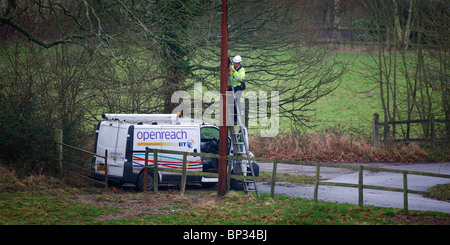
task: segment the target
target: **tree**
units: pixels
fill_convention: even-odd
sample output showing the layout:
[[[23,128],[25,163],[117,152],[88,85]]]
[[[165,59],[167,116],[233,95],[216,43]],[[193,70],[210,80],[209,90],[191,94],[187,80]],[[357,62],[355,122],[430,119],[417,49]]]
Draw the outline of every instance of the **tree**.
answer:
[[[442,40],[449,37],[448,28],[442,28],[448,25],[448,6],[442,1],[389,1],[366,1],[369,14],[376,26],[375,36],[378,41],[377,46],[377,54],[373,55],[377,70],[375,79],[379,86],[385,121],[420,119],[430,120],[432,116],[438,117],[442,115],[448,119],[448,77],[446,67],[448,67],[448,42]],[[422,136],[429,137],[429,123],[422,123]],[[402,127],[400,132],[409,139],[412,130],[408,124],[406,128]],[[399,132],[393,126],[392,138]],[[446,134],[449,135],[449,126],[447,125]]]
[[[345,63],[337,60],[335,54],[320,47],[314,47],[313,42],[318,30],[310,23],[314,16],[313,2],[285,1],[234,1],[230,1],[229,30],[230,35],[229,44],[230,56],[242,55],[247,78],[247,90],[262,91],[279,91],[280,97],[280,116],[292,120],[292,126],[296,128],[307,125],[307,123],[313,115],[313,111],[310,106],[320,98],[330,93],[339,83],[339,79],[346,70]],[[219,60],[219,54],[216,46],[210,45],[206,47],[209,51],[207,56],[212,58],[202,60],[196,67],[197,71],[205,78],[203,84],[211,89],[217,89],[218,84],[212,75],[217,74],[210,60]],[[217,35],[211,35],[213,39]]]

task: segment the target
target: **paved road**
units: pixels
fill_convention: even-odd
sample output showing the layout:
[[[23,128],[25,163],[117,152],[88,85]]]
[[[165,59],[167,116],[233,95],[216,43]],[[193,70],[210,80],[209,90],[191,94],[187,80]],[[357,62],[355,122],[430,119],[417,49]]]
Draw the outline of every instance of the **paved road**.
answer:
[[[387,207],[403,208],[403,193],[368,189],[364,189],[363,198],[364,205],[369,205]],[[331,202],[358,204],[358,189],[354,188],[330,186],[319,186],[318,199]],[[403,188],[403,178],[402,174],[383,172],[377,172],[364,170],[363,173],[363,180],[365,185],[374,185],[401,188]],[[440,201],[432,199],[416,194],[408,194],[408,206],[410,210],[436,211],[450,213],[450,202]],[[424,164],[391,164],[376,163],[372,164],[355,164],[378,167],[427,172],[446,174],[450,174],[450,163]],[[358,184],[358,171],[350,169],[346,169],[321,167],[320,172],[320,177],[326,179],[322,181]],[[292,196],[313,199],[314,186],[310,185],[283,183],[277,183],[275,190],[276,194]],[[435,185],[440,184],[450,183],[450,179],[412,175],[408,175],[408,189],[424,191]],[[315,176],[316,167],[284,164],[277,164],[277,172],[284,173],[306,174],[307,175]],[[260,166],[260,171],[272,171],[272,163],[258,163]],[[260,192],[270,192],[270,185],[266,183],[259,183],[258,185]]]

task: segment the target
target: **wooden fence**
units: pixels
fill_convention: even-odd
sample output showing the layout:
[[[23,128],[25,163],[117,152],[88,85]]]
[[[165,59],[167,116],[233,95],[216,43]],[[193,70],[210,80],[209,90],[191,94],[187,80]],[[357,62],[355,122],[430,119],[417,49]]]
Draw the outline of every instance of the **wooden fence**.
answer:
[[[231,156],[227,156],[228,161],[237,160],[244,160],[273,163],[272,177],[270,183],[271,187],[270,196],[274,199],[277,168],[278,163],[308,166],[316,166],[316,173],[314,185],[314,201],[317,202],[319,185],[349,187],[358,188],[358,204],[361,208],[363,205],[363,189],[371,189],[387,191],[402,192],[404,195],[404,211],[408,213],[408,193],[424,195],[428,192],[408,189],[407,175],[418,175],[443,178],[450,178],[450,175],[434,173],[414,171],[390,169],[374,167],[349,165],[326,163],[302,162],[283,160],[260,158],[255,158]],[[184,195],[186,180],[186,174],[197,175],[212,177],[218,177],[218,173],[212,173],[189,171],[186,170],[186,160],[187,156],[197,156],[213,158],[218,158],[217,154],[193,153],[155,149],[151,149],[147,148],[145,156],[146,162],[147,163],[149,152],[153,152],[154,161],[155,163],[154,167],[149,167],[146,165],[145,169],[152,169],[154,172],[154,190],[158,192],[157,173],[159,171],[177,172],[182,174],[181,183],[181,195]],[[363,184],[363,170],[368,170],[372,171],[398,173],[403,175],[403,188],[386,187],[382,186],[366,185]],[[359,171],[358,184],[331,182],[320,182],[320,168],[323,167],[354,169]],[[158,153],[178,154],[183,155],[183,166],[181,170],[175,169],[158,169],[157,158]],[[227,186],[229,187],[230,179],[251,179],[260,180],[259,177],[236,175],[230,175],[230,168],[231,164],[228,164]],[[146,181],[143,186],[147,186]],[[308,182],[304,182],[304,184],[308,184]]]
[[[380,127],[384,128],[384,144],[386,149],[390,149],[389,148],[390,143],[403,142],[430,142],[433,149],[437,142],[441,142],[450,141],[449,139],[441,138],[436,138],[436,123],[450,123],[450,120],[436,119],[432,116],[429,120],[413,120],[395,121],[391,121],[379,122],[379,114],[375,113],[373,117],[373,142],[374,146],[378,148],[381,146],[380,133]],[[392,139],[389,134],[390,130],[390,125],[399,125],[401,124],[406,124],[408,128],[412,124],[427,124],[428,134],[427,132],[428,137],[422,138],[412,138],[396,139]]]
[[[69,179],[76,182],[80,185],[86,181],[86,180],[93,184],[100,184],[105,186],[105,190],[109,189],[108,188],[108,178],[107,167],[108,157],[108,153],[106,150],[104,156],[100,155],[63,143],[63,139],[62,130],[55,130],[54,135],[54,145],[55,143],[54,158],[56,163],[55,166],[61,176],[70,176]],[[104,182],[96,180],[92,177],[95,173],[93,169],[91,169],[91,164],[90,162],[93,156],[99,157],[105,159],[105,169]]]
[[[319,185],[349,187],[358,188],[358,206],[363,207],[363,189],[371,189],[387,191],[402,192],[404,195],[404,211],[408,213],[408,193],[424,195],[425,191],[412,190],[408,189],[407,175],[418,175],[443,178],[450,178],[450,175],[434,173],[414,171],[401,170],[373,167],[338,164],[330,163],[306,162],[302,162],[262,158],[255,158],[231,156],[227,156],[228,163],[234,160],[246,160],[260,162],[273,163],[272,177],[270,183],[271,187],[270,196],[274,200],[276,181],[277,167],[278,163],[308,166],[316,166],[316,172],[314,186],[314,201],[318,202],[318,195]],[[184,195],[186,183],[186,174],[209,177],[218,177],[218,173],[188,171],[186,166],[187,156],[196,156],[212,158],[218,158],[218,154],[199,153],[176,151],[157,149],[151,149],[147,147],[145,152],[144,183],[145,190],[147,186],[147,171],[152,169],[154,176],[154,191],[158,193],[158,171],[181,173],[182,176],[180,185],[181,187],[180,194]],[[403,188],[399,188],[369,185],[363,185],[363,170],[368,170],[372,171],[398,173],[403,175]],[[320,167],[342,168],[359,170],[358,184],[330,182],[320,182]],[[84,152],[95,156],[105,158],[105,189],[107,189],[108,175],[107,167],[108,157],[107,151],[104,156],[88,152],[63,143],[58,140],[55,143],[56,147],[55,153],[56,167],[64,171],[68,171],[62,165],[63,162],[62,147],[66,147],[75,149],[80,152]],[[158,153],[178,154],[183,156],[183,164],[181,169],[171,169],[158,167]],[[227,188],[229,191],[230,179],[248,179],[260,181],[260,177],[236,175],[231,175],[231,168],[232,164],[228,164],[227,175]],[[154,166],[148,166],[149,152],[153,153]],[[76,173],[72,173],[84,178],[86,177]],[[307,181],[303,184],[309,184]]]

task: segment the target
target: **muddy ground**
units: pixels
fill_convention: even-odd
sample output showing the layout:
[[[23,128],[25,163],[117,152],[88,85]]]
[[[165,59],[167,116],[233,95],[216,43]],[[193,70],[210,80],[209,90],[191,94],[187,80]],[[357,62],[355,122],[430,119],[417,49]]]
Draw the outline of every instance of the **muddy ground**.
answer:
[[[68,201],[74,201],[89,205],[112,207],[117,208],[118,211],[103,216],[95,221],[105,221],[126,218],[128,219],[150,215],[158,215],[171,213],[177,211],[189,209],[193,208],[211,201],[215,201],[217,196],[216,193],[189,195],[181,196],[178,191],[169,191],[169,192],[154,194],[153,192],[141,193],[124,192],[118,193],[113,193],[98,195],[77,195],[67,198]]]

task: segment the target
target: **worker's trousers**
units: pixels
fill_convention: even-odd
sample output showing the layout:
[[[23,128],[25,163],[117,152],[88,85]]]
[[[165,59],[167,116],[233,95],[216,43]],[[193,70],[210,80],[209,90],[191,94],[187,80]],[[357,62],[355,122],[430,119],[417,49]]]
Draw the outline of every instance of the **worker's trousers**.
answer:
[[[233,97],[231,88],[230,87],[228,88],[227,99],[227,125],[231,126],[232,125],[238,125],[239,123],[238,118],[237,120],[238,113],[237,113],[239,109],[239,115],[241,115],[241,123],[244,123],[244,121],[241,104],[241,100],[242,92],[243,90],[241,86],[235,86],[234,89],[234,93],[236,100],[236,104]]]

